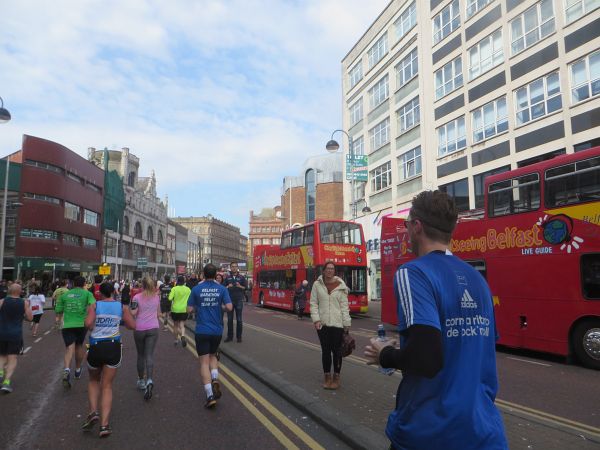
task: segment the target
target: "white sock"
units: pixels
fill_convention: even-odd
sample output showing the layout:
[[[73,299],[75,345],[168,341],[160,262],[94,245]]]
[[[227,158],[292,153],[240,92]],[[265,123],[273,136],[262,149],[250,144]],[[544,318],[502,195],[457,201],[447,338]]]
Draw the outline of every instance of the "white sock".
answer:
[[[146,380],[146,385],[151,384],[153,384],[153,382],[151,378],[150,378]]]
[[[205,384],[204,387],[207,398],[213,396],[212,384],[211,386],[210,382],[209,384]]]
[[[212,369],[211,372],[211,379],[213,380],[217,380],[218,376],[218,369]]]
[[[64,371],[69,372],[70,372],[70,368],[65,368]]]

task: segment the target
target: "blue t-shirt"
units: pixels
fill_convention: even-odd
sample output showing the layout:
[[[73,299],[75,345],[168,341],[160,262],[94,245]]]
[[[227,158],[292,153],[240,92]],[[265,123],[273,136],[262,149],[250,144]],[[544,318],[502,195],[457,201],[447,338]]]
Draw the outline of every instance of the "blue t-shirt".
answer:
[[[484,278],[469,265],[451,254],[435,251],[401,266],[395,275],[394,290],[398,306],[399,328],[402,346],[407,338],[401,334],[413,325],[427,325],[441,330],[444,362],[442,370],[432,379],[405,373],[398,389],[395,409],[388,418],[386,433],[396,449],[442,448],[448,450],[487,449],[508,449],[501,417],[494,403],[498,388],[495,347],[496,333],[492,296]]]
[[[223,331],[222,309],[222,305],[232,303],[229,294],[226,288],[213,280],[207,280],[195,286],[192,290],[188,300],[188,306],[195,308],[196,322],[195,334],[222,335]]]
[[[96,301],[96,316],[94,328],[91,332],[89,340],[91,346],[103,341],[111,341],[120,342],[120,323],[122,316],[122,306],[121,302],[115,301]]]

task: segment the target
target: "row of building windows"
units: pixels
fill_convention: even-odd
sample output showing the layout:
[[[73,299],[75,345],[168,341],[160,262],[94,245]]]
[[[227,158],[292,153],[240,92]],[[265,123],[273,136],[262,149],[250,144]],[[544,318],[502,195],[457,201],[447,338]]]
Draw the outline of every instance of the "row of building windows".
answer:
[[[514,91],[515,126],[520,126],[562,109],[563,105],[559,73],[556,71],[533,81],[519,88]],[[508,113],[506,96],[492,101],[472,111],[471,116],[472,142],[477,143],[495,136],[508,130]],[[571,99],[573,104],[600,95],[600,51],[597,51],[570,65],[571,83]],[[465,117],[461,116],[437,128],[438,144],[438,156],[440,157],[466,147],[467,142],[465,124]],[[399,134],[403,134],[420,123],[419,97],[415,97],[401,107],[396,111]],[[369,130],[370,147],[373,152],[390,141],[390,120],[389,116]],[[354,140],[356,154],[364,154],[364,145],[362,135]],[[448,74],[449,80],[444,82],[441,88],[457,78]]]
[[[140,239],[144,239],[142,226],[140,221],[136,221],[133,232],[133,237]],[[130,235],[130,224],[128,216],[124,216],[123,224],[122,229],[122,233],[126,235]],[[152,226],[147,226],[146,232],[145,239],[150,242],[155,242],[154,237],[154,231]],[[158,229],[156,243],[162,245],[164,244],[164,239],[162,230]]]
[[[511,55],[515,55],[537,43],[556,31],[556,24],[553,0],[541,0],[509,22],[510,36]],[[504,60],[502,44],[502,33],[500,28],[468,50],[470,62],[469,67],[469,79],[471,80],[499,64]],[[440,42],[461,26],[459,0],[454,0],[432,18],[433,38],[434,45]],[[600,7],[600,0],[563,0],[567,24]],[[402,39],[416,24],[416,2],[413,2],[403,10],[394,24],[396,31],[396,40]],[[379,38],[367,52],[369,69],[381,61],[388,51],[387,32]],[[466,0],[466,17],[468,18],[492,2],[492,0]],[[348,71],[350,88],[354,87],[363,77],[361,61],[360,61]],[[404,83],[398,83],[399,87]]]
[[[254,233],[277,233],[281,232],[282,228],[279,226],[264,226],[260,227],[258,226],[254,226],[252,227],[251,228],[251,232]]]
[[[70,179],[79,183],[91,190],[98,193],[102,193],[102,188],[89,181],[86,180],[72,172],[64,169],[64,168],[45,162],[27,159],[25,162],[26,165],[39,168],[66,176]]]
[[[99,221],[100,215],[93,211],[81,207],[65,200],[64,202],[64,217],[70,220],[84,223],[95,227],[99,227]],[[60,205],[61,200],[55,197],[44,195],[45,194],[29,193],[26,192],[22,194],[24,198],[46,202],[54,204]]]
[[[98,240],[65,233],[61,233],[50,230],[36,229],[24,228],[20,230],[20,237],[25,238],[29,238],[59,241],[59,237],[62,237],[62,241],[64,245],[78,246],[82,245],[87,248],[97,248],[98,244]]]

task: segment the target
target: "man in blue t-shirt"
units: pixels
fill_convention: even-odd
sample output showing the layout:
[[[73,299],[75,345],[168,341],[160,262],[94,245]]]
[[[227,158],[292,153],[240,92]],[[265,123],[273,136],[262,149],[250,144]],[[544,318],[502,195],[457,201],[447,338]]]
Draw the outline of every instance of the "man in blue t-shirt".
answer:
[[[215,281],[217,270],[213,264],[207,264],[203,270],[205,281],[196,285],[192,290],[187,303],[187,313],[195,312],[196,322],[195,334],[196,350],[199,358],[201,377],[207,399],[204,407],[211,408],[216,406],[216,400],[222,396],[218,379],[218,360],[216,356],[223,332],[222,310],[231,311],[232,305],[230,297],[226,288]]]
[[[498,387],[495,351],[496,332],[492,296],[484,279],[476,270],[450,253],[448,247],[457,219],[457,211],[453,200],[446,193],[439,191],[424,191],[415,197],[406,223],[412,250],[418,258],[401,266],[395,275],[394,290],[397,301],[401,346],[397,350],[391,341],[372,340],[365,352],[370,364],[378,364],[382,367],[402,370],[403,377],[397,392],[395,409],[389,416],[386,433],[395,449],[508,449],[501,416],[494,403]]]

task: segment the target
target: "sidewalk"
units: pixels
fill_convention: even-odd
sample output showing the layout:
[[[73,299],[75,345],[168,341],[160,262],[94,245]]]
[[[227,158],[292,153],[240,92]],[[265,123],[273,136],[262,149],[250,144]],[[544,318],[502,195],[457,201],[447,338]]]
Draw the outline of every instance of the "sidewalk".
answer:
[[[399,373],[389,376],[383,375],[374,367],[368,366],[353,356],[344,359],[341,375],[341,388],[337,391],[322,390],[322,370],[319,350],[294,341],[275,337],[248,327],[244,328],[244,342],[240,344],[233,342],[221,345],[221,351],[291,403],[305,412],[353,448],[376,449],[389,449],[389,442],[384,433],[387,417],[394,407],[396,390],[401,378]],[[562,450],[566,448],[600,449],[600,442],[591,441],[573,431],[523,417],[516,412],[502,411],[510,449],[533,449]],[[193,331],[194,324],[190,321],[187,325]]]

